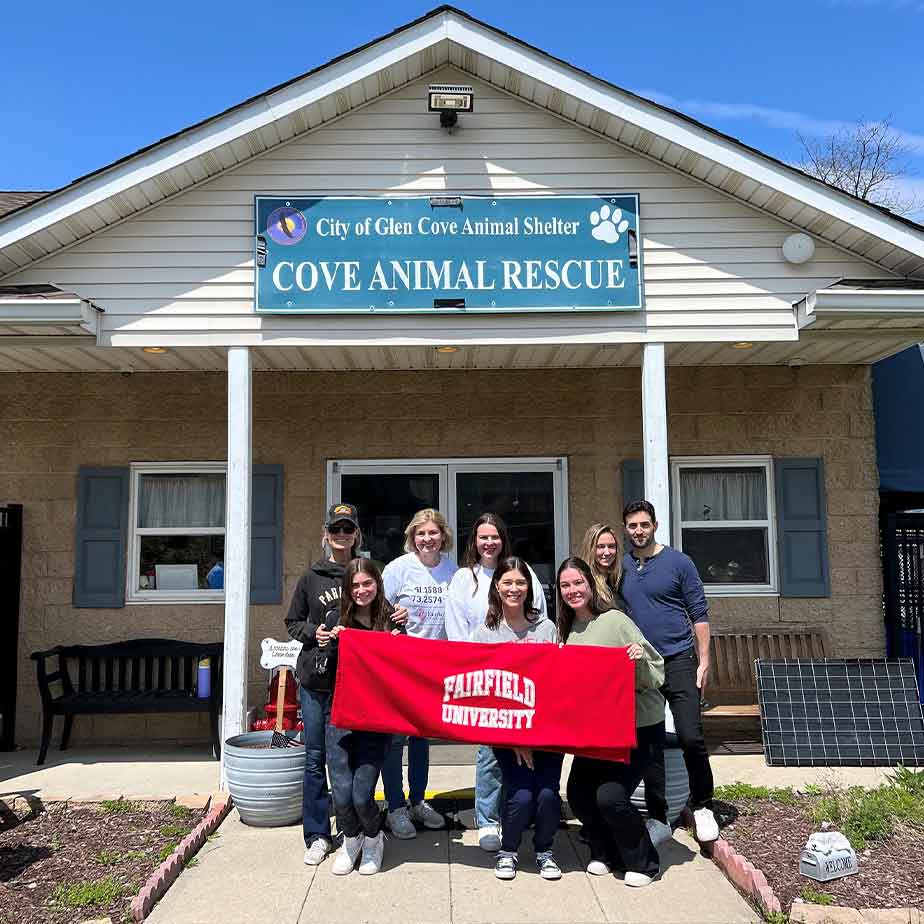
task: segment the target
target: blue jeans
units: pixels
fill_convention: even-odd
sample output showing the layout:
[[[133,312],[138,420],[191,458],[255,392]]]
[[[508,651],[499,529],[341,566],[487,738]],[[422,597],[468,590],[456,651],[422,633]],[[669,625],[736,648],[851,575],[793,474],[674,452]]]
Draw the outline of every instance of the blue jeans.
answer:
[[[303,830],[306,847],[321,836],[331,840],[330,808],[325,765],[325,738],[327,721],[330,715],[331,693],[308,690],[300,686],[299,692],[304,728],[303,736],[305,744],[305,766],[303,786]]]
[[[534,820],[534,846],[537,854],[551,849],[560,818],[560,778],[564,755],[560,753],[532,750],[534,769],[518,763],[513,750],[504,748],[494,748],[494,754],[501,768],[506,792],[502,825],[502,850],[514,853],[518,851],[524,832]]]
[[[327,759],[334,807],[339,831],[348,838],[362,833],[369,837],[377,837],[381,826],[381,814],[375,800],[375,786],[391,743],[389,735],[372,732],[343,730],[328,722],[326,733]]]
[[[477,828],[501,824],[503,789],[503,774],[490,746],[481,745],[477,753],[475,783],[475,820]]]
[[[407,741],[408,760],[409,801],[413,805],[423,801],[429,773],[429,742],[427,738],[407,737],[397,735],[392,738],[392,744],[382,769],[382,780],[389,811],[393,811],[407,805],[403,787],[403,771],[402,767],[404,746]]]

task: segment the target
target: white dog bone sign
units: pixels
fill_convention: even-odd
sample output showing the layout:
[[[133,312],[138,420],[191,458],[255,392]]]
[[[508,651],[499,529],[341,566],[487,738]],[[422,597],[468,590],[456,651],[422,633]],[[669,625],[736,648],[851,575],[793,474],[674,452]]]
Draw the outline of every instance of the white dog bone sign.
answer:
[[[270,638],[266,638],[261,641],[262,652],[260,662],[262,668],[271,669],[283,666],[295,668],[298,655],[302,649],[302,643],[296,639],[283,642]]]

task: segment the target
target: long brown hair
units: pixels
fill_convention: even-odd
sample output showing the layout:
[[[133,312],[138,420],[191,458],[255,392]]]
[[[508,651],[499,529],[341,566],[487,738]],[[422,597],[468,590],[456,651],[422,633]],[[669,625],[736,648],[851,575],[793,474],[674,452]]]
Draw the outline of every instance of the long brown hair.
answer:
[[[352,578],[359,573],[367,574],[375,580],[377,588],[376,596],[370,604],[371,628],[377,631],[384,631],[390,628],[391,607],[385,599],[382,575],[378,568],[371,560],[363,558],[354,558],[347,565],[342,579],[340,601],[340,625],[346,627],[354,627],[361,625],[356,618],[356,613],[359,608],[352,597]]]
[[[606,523],[595,523],[590,526],[585,533],[582,542],[580,556],[590,567],[598,596],[611,606],[615,606],[622,573],[622,547],[619,540],[617,531],[610,525]],[[611,533],[616,543],[617,554],[613,565],[609,571],[603,570],[596,560],[596,546],[601,536],[606,533]]]
[[[580,557],[572,556],[565,559],[559,566],[556,576],[557,625],[560,641],[566,642],[572,628],[575,615],[574,610],[563,599],[560,588],[560,579],[564,570],[571,569],[579,571],[584,577],[589,587],[591,594],[589,608],[595,617],[608,609],[605,602],[600,599],[590,566]]]
[[[499,560],[498,565],[492,576],[488,596],[488,608],[485,623],[488,629],[496,630],[503,618],[503,605],[497,587],[499,580],[506,574],[512,571],[518,571],[527,581],[527,591],[524,603],[524,614],[528,622],[534,622],[538,619],[540,614],[533,601],[533,591],[531,573],[528,565],[524,560],[516,556],[510,556]]]
[[[471,534],[462,554],[460,567],[471,569],[474,588],[471,596],[477,595],[478,585],[478,579],[475,569],[480,563],[480,557],[478,553],[476,544],[478,528],[482,525],[491,525],[496,529],[502,545],[498,554],[498,561],[506,559],[510,553],[510,545],[509,536],[506,525],[500,516],[494,513],[486,512],[479,516],[473,524]]]

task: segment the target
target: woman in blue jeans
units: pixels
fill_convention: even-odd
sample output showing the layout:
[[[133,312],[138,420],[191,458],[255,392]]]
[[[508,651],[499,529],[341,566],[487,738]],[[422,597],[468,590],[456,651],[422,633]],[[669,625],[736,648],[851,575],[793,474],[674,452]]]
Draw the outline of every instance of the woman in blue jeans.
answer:
[[[495,874],[498,879],[511,880],[517,875],[518,853],[523,833],[534,822],[534,846],[538,873],[544,879],[560,879],[562,874],[552,852],[554,836],[558,827],[561,801],[559,793],[563,754],[522,748],[494,747],[493,751],[502,773],[505,794],[503,807],[501,848],[495,862]],[[519,557],[508,557],[499,562],[491,578],[485,624],[472,634],[473,642],[554,643],[558,640],[555,624],[540,614],[534,605],[531,570]]]
[[[325,761],[325,733],[331,705],[331,676],[327,654],[318,644],[331,639],[331,630],[339,620],[341,586],[346,566],[361,548],[362,538],[355,506],[341,503],[330,506],[321,536],[321,542],[325,555],[307,568],[297,583],[285,621],[289,636],[303,643],[297,664],[306,756],[303,789],[303,830],[305,846],[304,863],[311,865],[320,865],[332,848],[328,792]]]
[[[346,875],[352,872],[359,859],[359,874],[366,875],[377,873],[381,869],[384,847],[381,814],[375,802],[375,786],[391,743],[391,736],[383,733],[353,730],[337,727],[328,718],[326,733],[327,762],[338,829],[343,836],[343,843],[334,860],[332,874]],[[358,557],[347,564],[342,583],[339,623],[331,629],[330,639],[318,643],[322,648],[329,647],[331,669],[335,680],[338,640],[343,632],[368,631],[388,631],[396,635],[403,631],[392,619],[394,611],[385,599],[381,574],[373,563]]]

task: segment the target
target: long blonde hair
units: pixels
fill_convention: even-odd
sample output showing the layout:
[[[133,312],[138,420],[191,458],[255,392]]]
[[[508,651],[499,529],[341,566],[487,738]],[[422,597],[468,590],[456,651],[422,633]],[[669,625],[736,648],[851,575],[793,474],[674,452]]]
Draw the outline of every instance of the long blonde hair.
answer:
[[[414,540],[414,535],[418,528],[431,521],[439,528],[442,538],[441,552],[452,549],[453,539],[445,518],[440,512],[433,508],[425,508],[415,513],[405,529],[405,540],[404,547],[406,552],[416,553],[417,549]]]
[[[622,549],[617,532],[611,525],[604,523],[595,523],[590,526],[585,533],[582,541],[580,557],[587,563],[591,571],[598,596],[610,606],[615,606],[617,600],[619,584],[622,576]],[[616,557],[613,565],[609,571],[603,570],[596,560],[596,546],[601,536],[606,533],[612,534],[616,543],[617,551]]]

